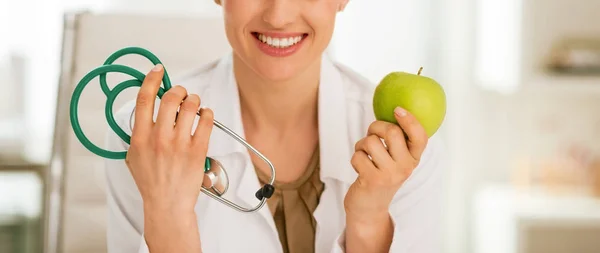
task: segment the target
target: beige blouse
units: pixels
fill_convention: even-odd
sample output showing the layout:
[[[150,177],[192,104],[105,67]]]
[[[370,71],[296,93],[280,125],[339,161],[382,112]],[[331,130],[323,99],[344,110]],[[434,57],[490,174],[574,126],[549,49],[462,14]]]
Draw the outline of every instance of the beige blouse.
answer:
[[[275,191],[271,198],[267,200],[267,204],[272,214],[279,234],[279,238],[285,253],[309,253],[314,252],[314,243],[316,222],[312,215],[318,204],[324,185],[320,180],[319,153],[318,147],[315,151],[305,172],[300,178],[293,182],[287,183],[274,183]],[[259,178],[262,184],[267,183],[271,177],[256,169]]]

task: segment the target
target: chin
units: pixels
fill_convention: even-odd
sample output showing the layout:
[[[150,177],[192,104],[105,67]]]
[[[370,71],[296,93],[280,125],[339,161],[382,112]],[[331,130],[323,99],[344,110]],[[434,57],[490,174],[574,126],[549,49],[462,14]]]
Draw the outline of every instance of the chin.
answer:
[[[270,61],[268,60],[259,62],[255,62],[253,67],[256,72],[265,79],[271,81],[275,82],[279,82],[286,81],[292,79],[297,76],[301,73],[303,69],[299,66],[298,62],[290,60],[280,60]]]

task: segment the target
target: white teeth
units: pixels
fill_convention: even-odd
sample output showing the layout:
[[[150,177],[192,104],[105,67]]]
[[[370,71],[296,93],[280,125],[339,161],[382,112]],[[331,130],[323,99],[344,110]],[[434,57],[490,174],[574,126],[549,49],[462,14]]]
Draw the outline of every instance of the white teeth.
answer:
[[[267,44],[272,47],[279,48],[286,48],[294,45],[301,41],[303,37],[301,36],[292,37],[286,38],[274,38],[261,34],[258,35],[259,40],[266,44]]]

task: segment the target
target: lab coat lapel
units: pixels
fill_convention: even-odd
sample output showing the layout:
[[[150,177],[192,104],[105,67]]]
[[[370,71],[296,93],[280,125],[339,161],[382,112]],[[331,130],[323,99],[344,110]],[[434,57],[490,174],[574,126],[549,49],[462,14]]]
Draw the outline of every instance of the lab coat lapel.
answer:
[[[249,154],[250,150],[218,128],[214,127],[209,146],[210,154],[220,161],[226,169],[230,178],[230,186],[229,190],[224,197],[239,205],[248,208],[256,206],[259,202],[255,195],[256,191],[261,187]],[[207,106],[213,110],[215,119],[245,139],[245,135],[241,115],[239,95],[237,84],[233,71],[233,66],[232,57],[230,56],[221,61],[215,74],[211,81],[210,87],[207,93],[209,94],[206,102]],[[272,217],[266,205],[256,213],[248,214],[248,218],[259,216],[264,220],[265,228],[271,231],[270,238],[278,239],[276,228]],[[259,230],[256,232],[261,234],[261,240],[265,240],[263,231]]]
[[[348,172],[347,168],[351,168],[350,160],[353,153],[354,148],[348,128],[353,126],[349,126],[346,97],[346,91],[344,85],[344,80],[339,70],[327,56],[324,56],[322,60],[321,82],[319,88],[319,123],[320,153],[321,179],[325,181],[332,179],[344,182],[353,182],[357,174],[352,170]]]
[[[324,55],[322,63],[322,71],[319,92],[319,126],[321,179],[325,185],[325,190],[322,195],[318,206],[313,215],[317,223],[316,238],[316,252],[330,252],[335,240],[343,231],[345,222],[345,212],[343,208],[344,197],[349,187],[354,181],[357,175],[351,166],[351,158],[354,148],[353,139],[348,128],[353,128],[348,118],[347,97],[344,80],[340,71],[328,57]]]

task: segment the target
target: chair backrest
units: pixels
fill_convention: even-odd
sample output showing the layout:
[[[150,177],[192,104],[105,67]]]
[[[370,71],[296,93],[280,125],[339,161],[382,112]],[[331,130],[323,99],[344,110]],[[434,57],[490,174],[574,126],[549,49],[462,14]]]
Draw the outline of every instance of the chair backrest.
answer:
[[[225,34],[221,17],[207,18],[114,14],[74,13],[65,16],[61,75],[56,120],[55,136],[52,159],[47,178],[47,188],[45,246],[45,253],[66,252],[106,252],[106,210],[104,172],[104,159],[90,152],[78,141],[70,125],[69,112],[69,105],[74,88],[84,75],[103,64],[107,57],[121,48],[135,46],[146,48],[160,58],[172,78],[197,68],[230,52],[230,47]],[[81,97],[78,114],[83,130],[91,141],[100,147],[104,147],[104,137],[109,128],[104,115],[106,98],[96,77],[86,88]],[[151,62],[141,56],[126,56],[115,63],[131,66],[145,74],[151,67]],[[135,98],[138,88],[125,91],[115,104],[114,111],[125,102]],[[112,89],[117,83],[132,78],[121,74],[108,74],[108,82]]]

